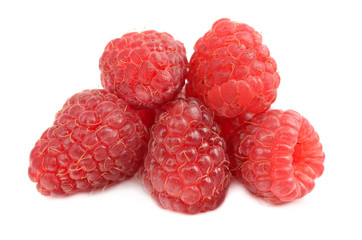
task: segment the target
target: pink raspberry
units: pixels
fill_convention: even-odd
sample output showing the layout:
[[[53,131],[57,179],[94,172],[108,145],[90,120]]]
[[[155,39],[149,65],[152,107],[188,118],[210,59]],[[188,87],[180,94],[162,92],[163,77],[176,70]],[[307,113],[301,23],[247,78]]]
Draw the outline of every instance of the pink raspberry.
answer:
[[[262,43],[262,36],[251,27],[245,24],[234,22],[228,19],[220,19],[214,23],[211,29],[202,37],[197,41],[194,47],[194,52],[190,60],[190,64],[188,76],[187,92],[188,96],[193,96],[200,99],[217,115],[232,118],[242,115],[254,114],[266,111],[275,100],[277,96],[277,90],[280,80],[275,60],[271,57],[268,47]]]
[[[244,123],[236,135],[233,140],[231,166],[231,170],[238,180],[245,184],[248,190],[257,196],[263,197],[268,201],[275,203],[291,202],[304,196],[314,188],[316,178],[321,176],[323,172],[325,155],[317,133],[308,121],[308,120],[295,111],[270,110],[265,113],[260,113],[254,116],[251,120]]]
[[[140,119],[127,103],[108,91],[95,89],[96,90],[88,90],[75,94],[67,100],[63,107],[56,115],[53,125],[47,129],[36,143],[30,154],[29,176],[32,181],[36,182],[38,191],[44,195],[62,196],[71,194],[81,191],[89,191],[122,181],[134,175],[138,170],[146,153],[148,137],[147,129]]]
[[[149,150],[145,160],[144,165],[140,172],[140,179],[146,189],[152,196],[163,208],[179,212],[193,214],[210,210],[217,208],[223,202],[230,180],[229,167],[229,162],[225,150],[225,141],[219,136],[220,132],[218,125],[214,121],[211,112],[203,105],[195,99],[177,99],[164,106],[156,116],[156,121],[151,130],[150,142],[148,146]]]
[[[99,62],[99,67],[101,71],[101,81],[103,87],[123,99],[128,103],[134,106],[141,106],[149,108],[155,108],[160,106],[175,97],[184,85],[187,72],[187,63],[186,51],[182,43],[174,39],[170,34],[163,32],[162,33],[152,30],[139,33],[135,32],[128,33],[119,38],[115,39],[109,42],[105,48]]]

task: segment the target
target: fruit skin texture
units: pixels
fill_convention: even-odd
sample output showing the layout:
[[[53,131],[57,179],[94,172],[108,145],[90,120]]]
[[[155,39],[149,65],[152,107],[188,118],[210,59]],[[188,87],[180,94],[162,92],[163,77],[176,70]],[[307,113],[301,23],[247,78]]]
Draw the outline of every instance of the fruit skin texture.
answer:
[[[188,75],[188,83],[186,89],[188,96],[198,97],[217,115],[229,118],[233,118],[242,115],[254,114],[267,111],[275,100],[277,96],[277,91],[280,81],[280,75],[276,72],[277,66],[275,61],[270,55],[268,47],[262,44],[262,36],[251,27],[245,24],[235,22],[224,18],[215,22],[210,30],[202,37],[197,41],[194,47],[194,52],[190,60],[190,65]]]
[[[311,192],[314,187],[316,178],[321,176],[324,170],[324,161],[325,157],[319,137],[317,133],[306,118],[302,117],[299,113],[291,110],[284,111],[280,110],[270,110],[265,113],[261,113],[256,115],[249,121],[244,124],[235,136],[233,140],[233,152],[231,162],[231,170],[233,175],[244,184],[249,191],[258,196],[262,197],[269,202],[277,204],[286,202],[290,202],[300,198]]]
[[[156,116],[156,121],[151,130],[150,141],[148,146],[149,150],[143,166],[140,171],[139,179],[143,183],[144,187],[161,206],[166,209],[189,214],[194,214],[215,209],[223,202],[228,187],[230,182],[229,161],[225,151],[226,146],[224,140],[219,136],[220,130],[218,126],[214,121],[210,111],[196,99],[191,98],[187,99],[177,99],[167,104]]]
[[[122,181],[132,176],[137,172],[146,153],[148,137],[148,130],[133,110],[121,99],[105,90],[94,89],[96,90],[85,90],[74,95],[66,101],[63,107],[56,115],[53,125],[46,129],[30,153],[30,162],[28,173],[31,180],[37,183],[37,189],[42,195],[63,196],[82,191],[89,191],[99,188],[103,188],[113,183]]]
[[[168,33],[150,30],[139,33],[135,32],[127,33],[121,37],[110,41],[105,48],[99,62],[99,67],[101,71],[101,82],[103,87],[123,99],[128,103],[134,106],[141,106],[149,108],[156,108],[174,98],[184,85],[187,72],[187,63],[186,50],[182,43],[176,40]]]

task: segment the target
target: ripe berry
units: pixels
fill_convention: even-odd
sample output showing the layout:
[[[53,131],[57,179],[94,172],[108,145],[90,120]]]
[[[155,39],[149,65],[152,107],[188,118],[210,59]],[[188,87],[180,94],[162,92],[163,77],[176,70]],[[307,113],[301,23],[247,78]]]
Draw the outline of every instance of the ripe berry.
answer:
[[[101,78],[102,86],[106,89],[120,97],[133,106],[141,106],[150,108],[154,108],[159,106],[174,98],[184,85],[187,72],[187,63],[186,51],[182,43],[176,40],[169,34],[164,32],[160,33],[153,30],[149,30],[140,33],[136,32],[128,33],[119,38],[110,41],[105,48],[99,62],[99,67],[101,71]]]
[[[294,111],[269,110],[265,113],[261,113],[256,115],[249,121],[244,124],[233,139],[233,152],[231,162],[231,170],[238,180],[245,184],[248,190],[257,196],[260,196],[273,203],[291,202],[304,196],[314,188],[314,180],[322,175],[324,168],[323,164],[325,156],[317,133],[308,121],[298,113]]]
[[[152,128],[151,127],[154,123],[156,111],[158,109],[142,108],[133,108],[133,109],[140,118],[147,128],[148,129]]]
[[[242,114],[234,118],[228,118],[220,116],[215,115],[215,120],[218,124],[221,130],[221,135],[225,140],[228,146],[229,142],[243,123],[248,120],[252,119],[253,114]]]
[[[145,159],[144,165],[141,169],[140,174],[140,179],[146,189],[152,196],[163,208],[179,212],[193,214],[210,210],[217,208],[223,201],[230,181],[229,166],[229,162],[225,150],[225,141],[219,136],[220,132],[218,125],[214,121],[211,112],[203,105],[198,100],[190,98],[185,100],[180,98],[166,104],[156,116],[156,121],[151,130],[148,154]]]
[[[134,175],[139,168],[146,152],[148,137],[148,132],[145,126],[133,110],[121,99],[105,90],[88,90],[75,94],[67,100],[63,107],[56,115],[53,125],[47,129],[36,143],[30,154],[30,165],[28,171],[30,179],[37,183],[37,188],[40,193],[47,195],[63,196],[82,191],[90,191],[97,188],[101,188],[113,183],[122,181]]]
[[[253,114],[263,112],[269,109],[271,104],[275,101],[280,80],[275,60],[271,57],[268,47],[262,44],[262,36],[251,27],[245,24],[234,22],[228,19],[220,19],[214,23],[211,29],[202,37],[197,41],[194,47],[194,52],[190,60],[190,64],[188,76],[187,92],[188,96],[192,96],[200,98],[216,115],[232,118],[242,115]]]

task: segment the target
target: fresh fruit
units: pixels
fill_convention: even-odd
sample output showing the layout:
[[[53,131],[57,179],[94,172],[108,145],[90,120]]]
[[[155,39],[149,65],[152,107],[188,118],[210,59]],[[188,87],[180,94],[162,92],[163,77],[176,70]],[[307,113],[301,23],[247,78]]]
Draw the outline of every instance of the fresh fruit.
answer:
[[[140,119],[127,103],[105,90],[94,89],[96,90],[88,90],[75,94],[67,100],[63,107],[56,115],[53,125],[47,129],[36,143],[30,154],[30,165],[28,169],[29,176],[32,181],[36,182],[38,191],[44,195],[64,196],[81,191],[90,191],[97,188],[102,188],[114,183],[124,180],[134,175],[138,170],[146,152],[148,137],[148,131]]]
[[[194,47],[194,52],[190,60],[190,65],[188,75],[188,83],[186,88],[188,96],[197,97],[217,115],[229,118],[233,118],[242,115],[254,114],[266,111],[275,100],[277,96],[277,91],[280,81],[280,77],[277,72],[277,66],[275,61],[270,55],[268,47],[262,43],[262,36],[251,27],[245,24],[235,22],[224,18],[215,22],[210,30],[202,37],[197,41]]]
[[[228,118],[220,116],[215,115],[214,117],[216,122],[217,122],[221,130],[221,135],[225,140],[228,146],[229,141],[233,138],[233,137],[242,124],[246,121],[251,119],[253,115],[254,114],[242,114],[234,118]]]
[[[245,184],[246,188],[255,195],[262,197],[268,201],[275,203],[291,202],[304,196],[314,188],[316,178],[321,176],[324,170],[324,161],[325,157],[319,137],[317,133],[306,118],[302,117],[299,113],[291,110],[284,111],[280,110],[270,110],[265,113],[261,113],[254,116],[251,120],[244,123],[236,135],[233,140],[233,150],[231,162],[231,170],[238,180]]]
[[[133,108],[133,109],[140,118],[147,128],[147,129],[151,128],[151,127],[154,123],[156,111],[158,109],[142,108]]]
[[[270,55],[269,49],[262,41],[262,36],[249,25],[222,18],[213,23],[212,27],[194,44],[194,51],[188,64],[185,46],[168,33],[151,30],[140,32],[131,32],[112,40],[107,44],[99,61],[101,83],[104,89],[88,90],[72,95],[56,115],[53,125],[45,130],[31,151],[28,172],[29,178],[36,183],[39,193],[48,196],[62,196],[103,188],[131,177],[138,172],[138,178],[146,190],[162,208],[182,213],[193,214],[214,210],[220,206],[224,200],[232,177],[244,184],[251,193],[275,204],[290,202],[303,197],[314,189],[315,179],[323,174],[325,155],[318,135],[307,119],[295,111],[269,110],[276,98],[280,80],[276,62]]]
[[[135,32],[128,33],[119,38],[110,41],[105,48],[99,62],[99,67],[101,71],[101,82],[103,87],[123,99],[129,104],[136,106],[141,106],[151,108],[155,108],[160,106],[175,97],[184,85],[187,72],[187,63],[186,50],[182,43],[176,40],[168,33],[151,30],[139,33]]]
[[[152,196],[163,208],[179,212],[193,214],[210,210],[217,208],[223,201],[230,181],[229,166],[229,162],[225,150],[225,141],[219,136],[220,132],[218,125],[214,121],[211,112],[197,100],[192,98],[184,99],[179,98],[165,105],[157,114],[155,123],[152,127],[150,137],[150,141],[148,146],[149,150],[145,160],[144,165],[141,169],[139,177],[145,188]]]

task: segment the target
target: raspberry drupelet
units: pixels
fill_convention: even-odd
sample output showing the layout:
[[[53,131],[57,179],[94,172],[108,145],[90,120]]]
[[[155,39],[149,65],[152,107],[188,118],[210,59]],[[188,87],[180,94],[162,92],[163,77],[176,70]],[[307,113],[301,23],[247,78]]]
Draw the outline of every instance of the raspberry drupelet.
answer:
[[[37,190],[44,195],[63,196],[82,191],[91,191],[98,188],[103,188],[111,184],[122,181],[134,175],[138,170],[146,153],[148,138],[148,130],[137,115],[126,102],[105,90],[93,89],[95,90],[85,90],[74,95],[66,101],[63,107],[56,115],[53,125],[46,129],[31,151],[28,172],[30,179],[37,183]]]
[[[260,113],[254,116],[251,120],[244,123],[233,139],[231,159],[231,171],[234,176],[243,183],[250,192],[263,198],[268,201],[276,204],[286,202],[290,202],[300,198],[311,192],[315,184],[315,179],[321,176],[324,170],[324,164],[325,155],[318,135],[308,120],[295,111],[270,110],[265,113]]]
[[[148,154],[145,159],[144,165],[141,169],[139,177],[145,188],[152,196],[163,208],[179,212],[191,214],[212,210],[218,207],[223,201],[230,181],[229,162],[225,150],[226,146],[224,140],[219,136],[220,130],[218,126],[214,121],[211,112],[196,99],[191,98],[185,99],[179,98],[167,104],[158,113],[156,117],[156,121],[151,130]]]
[[[187,95],[199,98],[217,115],[229,118],[234,118],[240,115],[244,116],[264,112],[269,109],[271,104],[275,101],[280,80],[275,60],[271,57],[268,47],[262,43],[262,36],[251,27],[245,24],[232,21],[225,18],[215,22],[210,30],[202,37],[198,40],[194,46],[194,52],[190,60],[190,65],[188,74]]]
[[[149,31],[128,33],[119,38],[110,41],[105,48],[99,62],[99,67],[101,71],[101,82],[103,87],[123,99],[129,104],[139,107],[156,108],[169,101],[175,97],[184,85],[187,72],[187,60],[185,48],[181,42],[176,40],[169,34],[165,32],[158,32],[150,29]]]

